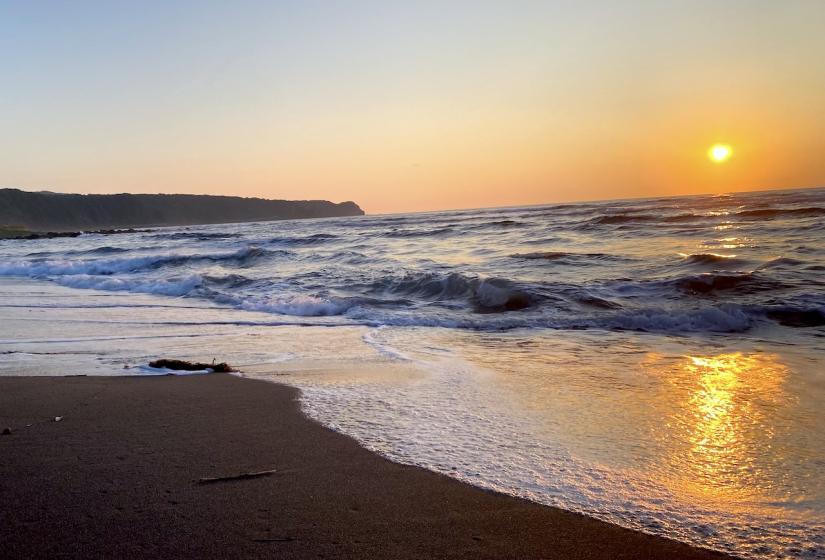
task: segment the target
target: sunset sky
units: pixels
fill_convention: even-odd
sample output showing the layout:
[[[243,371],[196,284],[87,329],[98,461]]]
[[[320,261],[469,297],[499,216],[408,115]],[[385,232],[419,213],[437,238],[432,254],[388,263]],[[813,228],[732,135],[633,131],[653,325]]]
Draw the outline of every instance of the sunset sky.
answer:
[[[361,1],[339,2],[245,0],[232,2],[89,2],[5,1],[0,4],[0,186],[84,193],[169,192],[356,201],[369,213],[480,207],[579,200],[825,185],[825,3],[821,1],[560,2],[542,1]],[[707,156],[717,142],[731,147],[731,157],[718,163]]]

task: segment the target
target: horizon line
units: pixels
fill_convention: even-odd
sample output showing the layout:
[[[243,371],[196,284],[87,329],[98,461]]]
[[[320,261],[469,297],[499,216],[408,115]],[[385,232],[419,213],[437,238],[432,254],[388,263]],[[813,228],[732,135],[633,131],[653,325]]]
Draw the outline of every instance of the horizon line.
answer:
[[[62,195],[97,196],[138,195],[197,196],[224,197],[294,202],[303,201],[322,201],[337,204],[354,203],[364,212],[364,216],[382,216],[467,211],[474,211],[499,209],[573,205],[588,203],[602,203],[626,201],[649,200],[659,198],[686,198],[698,196],[708,196],[715,197],[735,194],[772,192],[777,191],[812,190],[825,188],[825,185],[778,187],[750,190],[729,190],[712,193],[692,193],[673,195],[667,195],[635,196],[629,197],[602,199],[597,198],[568,201],[552,201],[537,203],[504,205],[498,206],[467,207],[425,210],[369,213],[361,207],[359,203],[352,199],[336,202],[326,199],[298,199],[268,198],[261,196],[244,196],[229,194],[186,193],[176,192],[137,193],[129,192],[98,193],[64,192],[49,190],[45,188],[34,190],[13,186],[0,186],[0,190],[8,189],[31,193],[44,193]]]

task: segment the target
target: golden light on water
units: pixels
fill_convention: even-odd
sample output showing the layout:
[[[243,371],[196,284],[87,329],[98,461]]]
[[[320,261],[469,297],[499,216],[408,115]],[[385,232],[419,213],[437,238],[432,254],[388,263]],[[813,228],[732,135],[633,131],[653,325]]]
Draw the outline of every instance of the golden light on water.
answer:
[[[771,492],[771,482],[763,478],[764,468],[763,461],[770,456],[774,434],[769,411],[783,400],[783,382],[787,375],[787,367],[780,363],[776,355],[762,354],[746,354],[738,352],[713,356],[687,356],[682,365],[683,380],[688,386],[687,404],[681,406],[677,418],[678,436],[682,444],[673,457],[684,477],[679,486],[691,493],[711,498],[743,501],[763,497]]]
[[[732,154],[732,150],[730,145],[717,143],[710,147],[708,151],[708,156],[712,161],[716,163],[720,163],[724,162],[730,158]]]
[[[686,365],[686,369],[698,374],[699,388],[691,398],[691,403],[696,419],[695,430],[691,437],[692,451],[707,459],[710,466],[714,465],[718,456],[728,453],[732,445],[736,445],[739,436],[736,421],[737,406],[749,408],[748,403],[737,405],[734,400],[736,389],[741,382],[739,378],[743,369],[748,368],[740,363],[741,357],[740,353],[712,358],[689,357],[690,362]]]

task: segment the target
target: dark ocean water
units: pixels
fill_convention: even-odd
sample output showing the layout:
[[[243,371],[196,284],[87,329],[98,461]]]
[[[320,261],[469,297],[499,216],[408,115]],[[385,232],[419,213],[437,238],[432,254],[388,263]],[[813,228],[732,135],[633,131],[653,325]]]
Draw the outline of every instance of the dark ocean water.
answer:
[[[815,189],[330,219],[167,228],[145,233],[28,241],[0,240],[0,374],[158,374],[145,365],[158,356],[203,360],[215,357],[241,367],[242,374],[301,387],[304,412],[393,460],[426,468],[477,485],[749,558],[825,558],[825,189]]]
[[[620,329],[676,333],[743,332],[765,323],[791,329],[823,327],[825,317],[825,189],[704,196],[530,207],[163,229],[151,233],[114,236],[92,235],[63,240],[0,242],[0,275],[46,278],[68,287],[157,294],[204,300],[234,308],[267,312],[280,317],[329,317],[326,322],[371,325],[435,326],[492,330],[517,328]]]

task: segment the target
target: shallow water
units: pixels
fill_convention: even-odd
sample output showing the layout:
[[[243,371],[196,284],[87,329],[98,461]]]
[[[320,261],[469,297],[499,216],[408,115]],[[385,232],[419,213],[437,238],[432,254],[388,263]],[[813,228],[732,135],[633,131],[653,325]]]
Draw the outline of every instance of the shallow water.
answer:
[[[589,514],[627,526],[751,557],[825,557],[825,411],[825,189],[403,215],[162,229],[150,233],[31,241],[0,241],[0,374],[146,374],[145,363],[159,356],[231,361],[246,374],[300,386],[307,413],[392,459],[430,468],[472,483]]]

